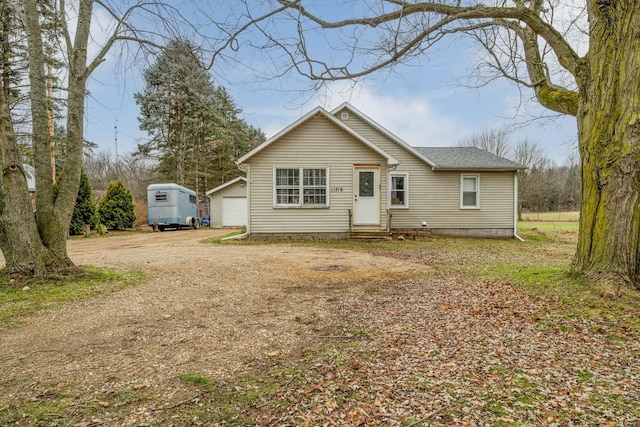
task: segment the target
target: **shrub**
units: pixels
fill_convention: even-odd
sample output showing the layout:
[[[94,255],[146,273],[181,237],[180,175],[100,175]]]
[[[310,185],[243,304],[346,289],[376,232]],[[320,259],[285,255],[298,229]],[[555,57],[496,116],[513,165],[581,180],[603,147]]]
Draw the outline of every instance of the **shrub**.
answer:
[[[135,218],[133,200],[131,193],[124,185],[120,179],[109,183],[106,193],[99,203],[98,210],[99,221],[108,229],[114,230],[132,228]]]

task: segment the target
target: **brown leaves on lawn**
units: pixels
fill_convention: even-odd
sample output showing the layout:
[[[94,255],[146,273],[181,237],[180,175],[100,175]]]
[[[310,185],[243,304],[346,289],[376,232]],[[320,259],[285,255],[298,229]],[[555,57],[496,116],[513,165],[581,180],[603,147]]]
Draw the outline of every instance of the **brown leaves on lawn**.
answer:
[[[251,417],[262,426],[424,426],[428,425],[493,426],[505,425],[558,426],[598,425],[627,426],[640,425],[640,369],[640,342],[632,331],[607,325],[606,320],[567,319],[557,315],[557,308],[527,295],[506,282],[478,282],[424,279],[410,279],[393,285],[398,292],[350,296],[341,300],[340,309],[355,327],[366,331],[366,339],[351,343],[337,342],[332,351],[312,358],[313,366],[294,373],[282,373],[277,379],[280,386],[274,395],[261,399]],[[610,329],[624,332],[611,334]]]

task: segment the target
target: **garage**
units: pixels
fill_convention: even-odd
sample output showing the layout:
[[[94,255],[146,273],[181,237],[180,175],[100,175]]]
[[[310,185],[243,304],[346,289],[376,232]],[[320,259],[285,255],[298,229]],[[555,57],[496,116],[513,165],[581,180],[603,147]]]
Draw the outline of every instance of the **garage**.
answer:
[[[222,227],[246,227],[247,223],[247,197],[222,197]]]
[[[210,222],[210,226],[214,228],[229,227],[247,227],[247,180],[243,177],[238,177],[234,179],[206,192],[206,194],[209,198],[211,215]]]

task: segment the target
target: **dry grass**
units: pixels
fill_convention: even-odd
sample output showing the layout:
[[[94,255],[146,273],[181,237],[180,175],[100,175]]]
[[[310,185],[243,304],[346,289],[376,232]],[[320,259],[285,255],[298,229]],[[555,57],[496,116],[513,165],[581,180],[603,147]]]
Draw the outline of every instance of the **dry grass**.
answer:
[[[563,222],[579,222],[579,211],[567,211],[565,212],[544,212],[538,213],[534,212],[524,213],[522,215],[522,221],[531,221],[538,222],[542,221]]]

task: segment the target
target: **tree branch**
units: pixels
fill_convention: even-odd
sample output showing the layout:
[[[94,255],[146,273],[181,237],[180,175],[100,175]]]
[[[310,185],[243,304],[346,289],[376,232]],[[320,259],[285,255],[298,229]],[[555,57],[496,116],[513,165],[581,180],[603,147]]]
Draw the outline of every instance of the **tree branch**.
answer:
[[[279,0],[280,4],[288,8],[295,9],[303,16],[324,29],[337,29],[352,26],[365,26],[376,28],[383,23],[395,21],[413,15],[441,16],[440,21],[426,28],[411,42],[414,46],[418,41],[438,31],[448,24],[458,21],[497,19],[513,20],[524,23],[538,35],[547,41],[554,51],[561,65],[575,76],[579,60],[579,57],[559,32],[551,25],[542,20],[539,14],[539,10],[532,10],[524,6],[508,7],[489,7],[482,5],[478,5],[463,7],[430,2],[408,3],[400,1],[390,1],[390,3],[399,6],[397,10],[389,13],[384,13],[374,17],[353,18],[332,22],[324,20],[314,15],[298,1]],[[396,61],[393,57],[388,60],[369,68],[369,72],[374,71]],[[367,72],[354,73],[354,76],[361,76]],[[541,8],[539,0],[534,7]],[[343,78],[351,78],[349,75]]]

